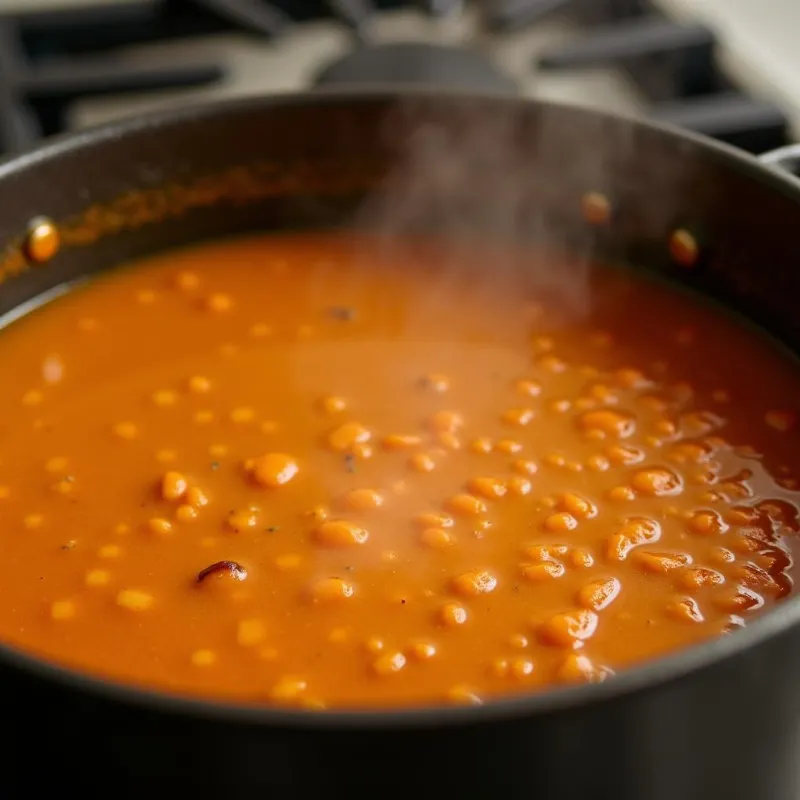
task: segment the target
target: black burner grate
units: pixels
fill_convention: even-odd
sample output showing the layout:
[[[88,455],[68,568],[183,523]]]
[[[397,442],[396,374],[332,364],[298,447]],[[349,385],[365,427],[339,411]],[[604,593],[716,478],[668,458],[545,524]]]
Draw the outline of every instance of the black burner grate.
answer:
[[[167,67],[122,65],[113,58],[114,48],[147,42],[182,38],[227,30],[239,30],[268,39],[280,35],[292,22],[292,18],[277,6],[262,0],[127,0],[123,3],[82,7],[66,10],[0,16],[0,152],[13,152],[26,148],[40,138],[64,130],[68,105],[77,98],[101,94],[133,93],[147,90],[201,86],[215,82],[225,75],[220,64],[203,61]]]
[[[15,152],[65,128],[69,103],[82,96],[208,85],[224,77],[223,66],[209,61],[162,67],[123,65],[113,57],[118,47],[236,30],[268,41],[283,34],[292,24],[316,17],[335,17],[352,31],[352,52],[320,73],[319,82],[358,85],[373,83],[421,83],[489,89],[514,93],[516,87],[481,51],[420,43],[374,45],[370,34],[371,22],[384,8],[414,5],[435,17],[458,12],[467,0],[127,0],[65,10],[0,16],[0,152]],[[703,26],[674,23],[655,13],[646,0],[476,0],[484,27],[497,36],[532,25],[554,13],[566,13],[580,24],[582,32],[572,41],[541,57],[531,70],[573,70],[600,65],[616,65],[629,73],[650,103],[652,116],[698,130],[755,152],[785,144],[787,123],[779,108],[751,99],[731,85],[716,68],[714,33]]]
[[[785,115],[773,105],[741,92],[727,80],[717,67],[715,34],[703,25],[674,22],[657,13],[647,0],[488,0],[487,25],[496,31],[512,31],[539,21],[556,12],[568,13],[586,25],[586,34],[541,56],[535,65],[541,70],[577,70],[588,67],[617,66],[627,73],[650,103],[650,113],[654,118],[689,128],[753,152],[760,152],[781,146],[787,141],[789,125]]]

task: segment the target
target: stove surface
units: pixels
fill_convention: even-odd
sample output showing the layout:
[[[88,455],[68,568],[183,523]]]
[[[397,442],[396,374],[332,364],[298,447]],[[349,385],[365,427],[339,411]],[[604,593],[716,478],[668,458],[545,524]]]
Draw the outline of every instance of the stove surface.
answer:
[[[78,128],[179,104],[218,97],[306,90],[320,84],[390,80],[488,88],[527,96],[568,101],[627,114],[647,114],[707,133],[756,152],[783,144],[791,136],[800,136],[800,64],[793,41],[800,26],[799,0],[616,0],[408,0],[379,0],[379,5],[403,6],[371,12],[371,0],[277,0],[284,8],[328,10],[315,18],[294,23],[286,13],[267,20],[266,27],[288,22],[275,37],[235,31],[229,20],[199,29],[196,34],[146,41],[123,41],[105,52],[84,54],[78,46],[68,57],[81,60],[85,74],[95,82],[91,91],[77,91],[82,76],[56,81],[57,108],[40,108],[50,100],[59,57],[57,34],[49,32],[30,61],[50,74],[30,80],[36,94],[33,105],[45,134],[65,127]],[[0,15],[23,14],[26,20],[52,10],[173,8],[193,6],[192,0],[0,0]],[[103,88],[101,79],[110,64],[121,90],[110,92]],[[123,77],[128,67],[140,71],[139,82]],[[180,72],[170,89],[160,76]],[[270,8],[266,0],[253,0],[252,7]],[[236,0],[216,0],[216,4],[233,8]],[[215,0],[195,0],[194,5],[211,5]]]
[[[189,100],[226,96],[307,90],[327,67],[346,71],[353,62],[339,61],[353,52],[353,34],[337,20],[316,20],[295,25],[274,41],[267,43],[239,34],[220,34],[184,41],[137,46],[125,55],[134,63],[173,63],[177,59],[217,58],[228,70],[228,75],[220,85],[186,91],[144,94],[134,97],[104,98],[78,101],[73,107],[73,124],[79,127]],[[515,87],[523,96],[565,100],[607,108],[626,113],[637,113],[644,107],[636,89],[614,68],[597,68],[582,71],[580,75],[557,74],[538,77],[531,64],[536,54],[575,35],[578,28],[567,19],[549,19],[527,30],[491,35],[480,30],[475,9],[437,19],[415,8],[380,12],[370,26],[371,38],[375,44],[411,43],[444,46],[469,45],[474,55],[475,72],[487,65],[497,86]]]

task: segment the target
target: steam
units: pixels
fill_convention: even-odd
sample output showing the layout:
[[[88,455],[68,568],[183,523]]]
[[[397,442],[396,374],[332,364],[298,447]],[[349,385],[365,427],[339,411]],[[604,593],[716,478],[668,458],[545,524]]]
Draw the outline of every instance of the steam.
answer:
[[[489,366],[509,357],[523,359],[516,344],[510,348],[497,329],[507,309],[514,340],[534,332],[535,315],[520,314],[521,304],[545,307],[547,329],[586,323],[593,309],[592,276],[597,263],[599,237],[610,235],[621,241],[663,240],[673,221],[674,199],[686,196],[687,171],[675,168],[676,146],[659,135],[618,120],[544,107],[541,112],[515,101],[425,96],[404,100],[385,116],[381,141],[361,141],[365,156],[377,153],[390,165],[382,179],[351,220],[352,227],[370,232],[369,245],[354,258],[364,258],[363,269],[354,269],[343,279],[357,282],[377,264],[392,263],[394,251],[403,251],[411,241],[429,239],[436,243],[435,269],[423,271],[424,285],[402,309],[387,297],[387,314],[392,313],[391,333],[380,353],[390,353],[400,325],[405,343],[415,340],[415,348],[398,348],[392,358],[365,357],[367,342],[351,342],[358,365],[369,364],[369,381],[388,395],[397,373],[420,376],[448,370],[442,365],[472,361],[479,367],[470,400],[473,410],[496,405],[494,377]],[[420,333],[441,308],[452,309],[464,285],[495,304],[478,336],[469,337],[467,315],[447,314],[448,330],[434,328],[435,341]],[[619,211],[604,229],[596,227],[583,218],[582,199],[587,192],[604,193]],[[388,509],[382,516],[381,535],[386,546],[407,537],[406,510],[421,499],[405,495],[397,518]],[[383,487],[405,482],[408,470],[394,462],[381,477]],[[298,364],[298,380],[310,379],[315,370]],[[344,288],[342,295],[359,296],[358,284]],[[419,363],[398,365],[399,358],[418,359]],[[644,204],[645,190],[655,201]]]
[[[443,269],[430,288],[430,296],[438,302],[447,302],[446,291],[454,282],[480,279],[496,285],[512,281],[527,295],[556,307],[571,321],[584,316],[590,308],[589,278],[592,260],[592,243],[561,235],[551,212],[554,186],[544,184],[536,164],[557,151],[562,162],[570,144],[563,140],[563,130],[550,135],[546,125],[540,128],[535,142],[530,139],[530,129],[513,103],[473,103],[466,99],[437,113],[431,100],[420,104],[408,99],[387,116],[384,139],[396,159],[383,181],[359,209],[354,223],[377,234],[382,247],[388,249],[413,237],[432,235],[444,251]],[[474,274],[475,252],[486,252],[485,270],[491,270],[491,280]],[[568,259],[549,257],[541,242],[571,251]],[[571,199],[573,216],[579,216],[579,195]]]

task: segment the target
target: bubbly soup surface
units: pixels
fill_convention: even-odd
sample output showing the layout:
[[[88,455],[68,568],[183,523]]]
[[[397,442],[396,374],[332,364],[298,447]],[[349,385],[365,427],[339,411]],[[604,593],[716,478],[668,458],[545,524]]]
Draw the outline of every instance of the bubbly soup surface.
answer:
[[[522,276],[546,257],[461,252],[458,264],[432,244],[385,247],[365,236],[327,234],[243,239],[174,252],[88,283],[7,328],[0,336],[0,358],[6,377],[0,397],[0,542],[3,564],[0,640],[90,673],[182,694],[311,708],[393,706],[444,702],[471,703],[566,683],[602,681],[626,666],[729,632],[791,591],[791,541],[797,526],[796,483],[800,458],[793,406],[800,394],[798,371],[789,358],[755,332],[691,297],[621,270],[599,268],[591,277],[589,314],[564,315],[556,302],[540,304]]]

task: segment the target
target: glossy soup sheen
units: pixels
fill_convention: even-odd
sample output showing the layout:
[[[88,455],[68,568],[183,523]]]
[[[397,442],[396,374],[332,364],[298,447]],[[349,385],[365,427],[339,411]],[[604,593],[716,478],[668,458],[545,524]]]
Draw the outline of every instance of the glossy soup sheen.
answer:
[[[4,563],[0,639],[63,664],[146,687],[218,699],[319,708],[467,703],[574,682],[602,681],[625,667],[731,631],[791,591],[791,546],[797,525],[798,450],[793,404],[800,395],[798,371],[789,358],[759,334],[690,296],[622,270],[597,267],[589,277],[542,254],[450,251],[431,243],[398,245],[353,234],[245,238],[174,252],[97,279],[13,324],[0,335],[0,359],[8,376],[0,400],[0,536]],[[576,284],[551,286],[544,303],[529,278],[568,274]],[[574,301],[582,289],[593,298],[587,315]]]

